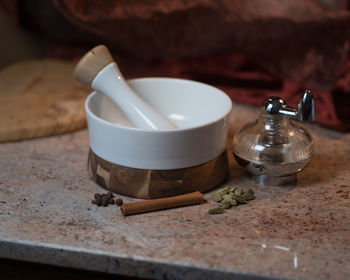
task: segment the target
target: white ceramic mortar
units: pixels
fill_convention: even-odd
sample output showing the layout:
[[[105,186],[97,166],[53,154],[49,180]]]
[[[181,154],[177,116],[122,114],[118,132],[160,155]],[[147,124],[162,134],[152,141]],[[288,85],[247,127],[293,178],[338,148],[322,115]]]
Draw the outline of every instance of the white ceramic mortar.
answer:
[[[165,116],[174,122],[179,128],[168,130],[145,130],[134,128],[116,104],[107,97],[99,93],[94,92],[90,94],[85,103],[90,139],[90,146],[93,152],[100,157],[114,164],[132,168],[154,170],[166,170],[191,167],[205,163],[220,155],[225,150],[228,125],[228,118],[232,105],[231,101],[225,93],[214,87],[201,83],[188,80],[168,78],[142,78],[128,81],[129,85],[148,103]]]

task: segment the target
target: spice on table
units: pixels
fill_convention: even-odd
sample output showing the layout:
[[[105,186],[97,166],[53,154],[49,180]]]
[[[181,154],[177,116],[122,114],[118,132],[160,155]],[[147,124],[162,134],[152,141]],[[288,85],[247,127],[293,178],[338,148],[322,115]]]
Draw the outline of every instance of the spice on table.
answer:
[[[231,207],[231,206],[230,202],[226,200],[222,200],[220,203],[220,206],[225,209],[227,209]]]
[[[211,199],[216,202],[220,202],[222,200],[222,196],[218,193],[214,192],[211,194]]]
[[[107,207],[109,203],[110,197],[107,195],[102,195],[101,202],[102,202],[102,206]]]
[[[119,198],[117,199],[116,199],[115,203],[117,206],[121,206],[123,204],[123,200]]]
[[[209,210],[208,213],[211,214],[220,214],[224,212],[224,209],[228,209],[232,207],[232,206],[236,206],[240,204],[245,204],[250,200],[256,199],[255,198],[254,191],[250,189],[246,190],[239,188],[234,187],[232,188],[225,187],[223,188],[218,190],[218,191],[211,193],[211,199],[216,202],[219,203],[220,207],[216,207]]]
[[[121,207],[121,211],[124,216],[141,213],[153,211],[158,210],[173,208],[177,207],[203,203],[206,202],[202,194],[198,191],[182,195],[164,198],[142,201],[128,203],[124,203]]]
[[[114,196],[112,192],[109,192],[105,195],[110,199],[114,198]]]
[[[101,206],[102,204],[102,202],[101,195],[97,193],[94,195],[95,199],[96,203],[94,203],[98,206]]]
[[[222,196],[229,193],[230,191],[229,187],[225,187],[217,191],[216,192],[216,193]]]
[[[222,214],[224,212],[224,208],[220,207],[215,207],[217,208],[213,208],[209,210],[209,214]]]
[[[98,206],[102,206],[106,207],[110,204],[115,204],[114,195],[112,192],[109,192],[106,194],[95,193],[94,196],[95,199],[92,200],[91,203],[96,205]],[[122,199],[118,199],[116,200],[120,200]]]

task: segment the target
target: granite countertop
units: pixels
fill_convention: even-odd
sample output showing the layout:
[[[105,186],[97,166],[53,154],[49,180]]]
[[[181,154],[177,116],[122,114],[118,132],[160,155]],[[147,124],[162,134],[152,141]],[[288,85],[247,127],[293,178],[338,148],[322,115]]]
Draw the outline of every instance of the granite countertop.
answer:
[[[311,164],[299,174],[298,184],[294,187],[259,187],[247,179],[245,172],[235,161],[229,151],[230,175],[225,185],[253,188],[256,192],[257,199],[226,211],[221,215],[210,215],[206,212],[215,202],[127,217],[122,216],[117,206],[97,207],[90,202],[95,192],[105,191],[88,179],[87,158],[89,146],[88,131],[84,130],[64,135],[11,143],[0,144],[0,257],[125,275],[161,279],[243,279],[245,275],[250,279],[272,278],[311,279],[350,279],[350,134],[343,134],[322,128],[315,124],[307,124],[308,129],[315,139],[316,152]],[[230,136],[244,123],[257,117],[257,109],[235,104],[231,118]],[[122,197],[127,202],[137,199]]]

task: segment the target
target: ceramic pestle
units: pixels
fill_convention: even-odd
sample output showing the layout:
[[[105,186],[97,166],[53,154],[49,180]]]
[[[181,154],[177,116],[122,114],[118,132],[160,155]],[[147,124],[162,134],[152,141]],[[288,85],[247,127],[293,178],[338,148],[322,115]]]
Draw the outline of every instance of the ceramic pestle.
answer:
[[[147,130],[175,129],[176,125],[164,116],[158,112],[148,104],[130,88],[108,50],[105,46],[101,45],[89,51],[78,63],[75,69],[74,73],[77,80],[92,87],[99,92],[109,97],[112,101],[118,105],[135,127]]]

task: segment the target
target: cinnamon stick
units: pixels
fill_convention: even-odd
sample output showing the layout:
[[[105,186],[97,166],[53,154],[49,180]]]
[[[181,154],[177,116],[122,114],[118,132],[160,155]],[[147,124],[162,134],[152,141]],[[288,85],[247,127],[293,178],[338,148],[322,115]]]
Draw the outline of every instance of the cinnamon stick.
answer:
[[[130,203],[124,203],[121,207],[121,211],[124,216],[153,211],[157,210],[166,209],[189,205],[198,204],[206,202],[202,194],[198,191],[182,195],[165,198],[134,202]]]

